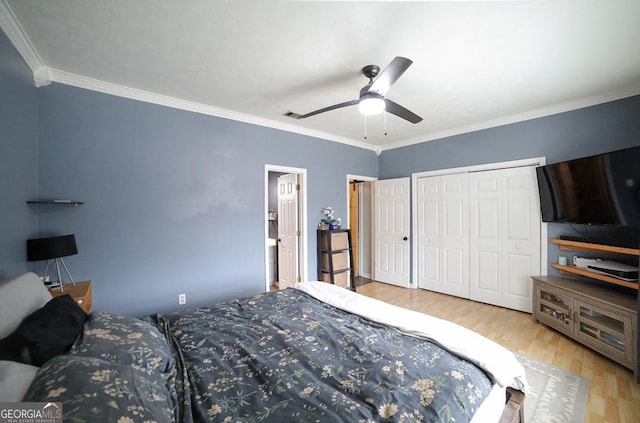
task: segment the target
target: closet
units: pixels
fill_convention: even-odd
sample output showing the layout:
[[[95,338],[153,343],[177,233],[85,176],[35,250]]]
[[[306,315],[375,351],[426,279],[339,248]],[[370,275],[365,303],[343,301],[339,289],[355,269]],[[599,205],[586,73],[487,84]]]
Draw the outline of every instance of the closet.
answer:
[[[421,288],[527,312],[532,312],[531,275],[540,274],[540,215],[535,166],[509,168],[419,177],[416,182],[417,218],[416,222],[418,273],[418,286]]]

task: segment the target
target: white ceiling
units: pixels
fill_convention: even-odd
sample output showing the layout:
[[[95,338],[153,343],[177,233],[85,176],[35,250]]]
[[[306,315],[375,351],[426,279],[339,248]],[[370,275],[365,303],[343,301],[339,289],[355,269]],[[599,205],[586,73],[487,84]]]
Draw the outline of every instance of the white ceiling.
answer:
[[[344,142],[375,150],[386,149],[587,106],[640,93],[640,0],[390,2],[234,0],[0,0],[0,24],[33,70],[39,85],[53,81]],[[359,90],[368,82],[359,69],[371,63],[384,68],[395,56],[406,56],[415,62],[387,93],[387,97],[425,118],[415,125],[388,114],[386,120],[388,135],[384,135],[384,115],[369,117],[366,125],[356,106],[336,110],[298,121],[283,115],[290,110],[301,114],[358,97]]]

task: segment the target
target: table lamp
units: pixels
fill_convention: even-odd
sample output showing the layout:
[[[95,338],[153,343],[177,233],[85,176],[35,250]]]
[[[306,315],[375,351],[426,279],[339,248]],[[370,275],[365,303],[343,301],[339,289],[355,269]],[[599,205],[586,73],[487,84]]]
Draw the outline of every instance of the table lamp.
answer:
[[[43,283],[45,282],[52,264],[54,264],[57,272],[58,280],[60,284],[60,290],[63,291],[63,285],[60,270],[60,262],[74,286],[75,282],[72,277],[62,257],[78,254],[75,237],[72,233],[71,235],[57,236],[55,237],[27,239],[27,261],[34,261],[47,260],[47,264],[43,276]]]

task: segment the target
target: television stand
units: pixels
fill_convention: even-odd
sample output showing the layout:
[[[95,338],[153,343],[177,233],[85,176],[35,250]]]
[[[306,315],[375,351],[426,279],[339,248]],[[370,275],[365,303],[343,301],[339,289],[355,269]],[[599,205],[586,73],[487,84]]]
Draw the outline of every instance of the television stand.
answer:
[[[638,382],[640,378],[638,371],[636,343],[637,329],[636,325],[638,308],[636,296],[618,293],[600,287],[573,280],[549,276],[533,276],[533,317],[537,323],[543,323],[612,360],[633,371]]]

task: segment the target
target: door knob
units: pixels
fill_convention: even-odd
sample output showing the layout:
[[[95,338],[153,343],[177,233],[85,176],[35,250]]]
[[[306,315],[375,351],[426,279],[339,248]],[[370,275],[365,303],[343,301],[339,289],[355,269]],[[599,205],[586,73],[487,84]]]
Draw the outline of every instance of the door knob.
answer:
[[[404,238],[403,236],[403,240],[406,241],[408,240],[408,237],[405,236]]]

